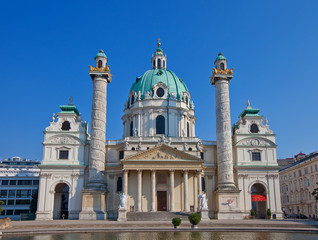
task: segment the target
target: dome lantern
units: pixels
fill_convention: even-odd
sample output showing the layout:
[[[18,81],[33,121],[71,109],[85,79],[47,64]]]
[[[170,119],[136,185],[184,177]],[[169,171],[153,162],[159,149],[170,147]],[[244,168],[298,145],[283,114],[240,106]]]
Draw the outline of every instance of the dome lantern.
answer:
[[[106,67],[107,61],[107,57],[103,50],[101,49],[97,54],[95,57],[95,67],[99,68],[104,67]]]
[[[159,37],[157,45],[158,47],[154,53],[154,54],[151,59],[152,65],[152,69],[166,69],[167,59],[165,55],[164,56],[163,51],[160,46],[161,46],[160,38]]]
[[[227,59],[223,56],[224,55],[220,52],[214,63],[216,68],[216,69],[220,69],[224,70],[227,69]]]

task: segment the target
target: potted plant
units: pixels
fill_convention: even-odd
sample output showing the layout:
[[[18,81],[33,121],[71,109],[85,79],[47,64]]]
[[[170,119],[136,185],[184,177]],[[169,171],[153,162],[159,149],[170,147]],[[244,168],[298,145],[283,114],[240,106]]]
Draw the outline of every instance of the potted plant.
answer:
[[[201,220],[201,215],[198,213],[193,213],[188,216],[190,217],[188,217],[191,224],[192,229],[193,228],[197,228],[197,226]]]
[[[254,219],[256,214],[254,210],[252,209],[251,208],[250,213],[251,219]]]
[[[172,220],[172,224],[173,224],[175,229],[179,228],[179,227],[181,224],[182,220],[179,218],[173,218]]]
[[[267,215],[268,219],[271,219],[271,216],[272,214],[270,209],[267,209]]]

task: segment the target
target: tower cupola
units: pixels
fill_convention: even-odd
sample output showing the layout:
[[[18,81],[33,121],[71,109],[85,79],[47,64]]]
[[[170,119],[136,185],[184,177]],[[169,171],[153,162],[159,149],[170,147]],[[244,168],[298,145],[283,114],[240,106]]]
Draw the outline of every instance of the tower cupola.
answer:
[[[224,55],[220,52],[214,63],[216,68],[216,69],[220,70],[219,69],[223,70],[227,69],[227,59],[223,56]]]
[[[97,54],[95,57],[95,67],[97,68],[106,67],[107,61],[107,57],[103,50],[101,49]]]
[[[166,55],[163,54],[163,50],[161,48],[160,38],[159,37],[157,45],[158,47],[154,53],[151,59],[152,65],[152,69],[166,69],[167,59]]]

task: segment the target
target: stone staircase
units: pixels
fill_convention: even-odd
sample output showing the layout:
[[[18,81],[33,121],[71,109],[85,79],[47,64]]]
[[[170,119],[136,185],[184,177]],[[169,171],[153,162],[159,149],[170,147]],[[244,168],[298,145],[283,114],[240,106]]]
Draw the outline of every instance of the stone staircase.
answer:
[[[127,212],[127,221],[171,221],[172,219],[177,217],[182,219],[184,221],[188,221],[188,217],[190,213],[178,212]]]

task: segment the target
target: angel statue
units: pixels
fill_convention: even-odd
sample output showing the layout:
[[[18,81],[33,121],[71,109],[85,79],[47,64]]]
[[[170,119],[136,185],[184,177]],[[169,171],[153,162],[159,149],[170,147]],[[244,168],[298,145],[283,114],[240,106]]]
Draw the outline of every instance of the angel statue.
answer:
[[[119,194],[120,199],[120,203],[118,209],[126,210],[127,200],[128,196],[126,194],[122,193]]]
[[[199,194],[198,199],[198,205],[200,206],[201,210],[207,210],[208,208],[208,203],[207,205],[208,201],[208,198],[207,200],[206,194],[204,191],[203,194]]]

